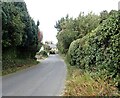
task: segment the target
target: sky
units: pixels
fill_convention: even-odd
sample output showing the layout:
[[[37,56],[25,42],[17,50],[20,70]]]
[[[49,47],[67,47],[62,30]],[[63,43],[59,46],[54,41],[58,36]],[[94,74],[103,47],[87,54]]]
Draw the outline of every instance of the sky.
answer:
[[[57,21],[63,17],[64,17],[68,14],[69,16],[75,18],[76,16],[77,18],[80,13],[80,12],[84,12],[86,14],[92,11],[93,12],[97,14],[104,10],[110,11],[111,10],[118,10],[118,1],[120,1],[120,0],[24,0],[26,3],[28,11],[30,15],[34,20],[36,23],[38,19],[40,21],[40,25],[39,27],[40,29],[43,33],[43,42],[48,41],[52,41],[53,43],[57,43],[56,34],[57,36],[57,31],[54,27],[54,25],[56,24],[56,20]]]

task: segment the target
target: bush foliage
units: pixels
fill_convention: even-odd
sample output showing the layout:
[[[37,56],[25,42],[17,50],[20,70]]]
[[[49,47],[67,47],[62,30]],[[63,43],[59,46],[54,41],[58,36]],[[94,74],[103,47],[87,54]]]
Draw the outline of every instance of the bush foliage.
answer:
[[[94,30],[90,33],[89,33],[80,39],[73,41],[70,46],[67,57],[70,64],[73,65],[79,66],[82,69],[89,71],[93,73],[95,73],[100,76],[103,75],[105,80],[108,79],[112,78],[113,79],[116,86],[119,86],[120,80],[120,43],[120,11],[112,11],[109,13],[109,17],[105,20]]]
[[[64,18],[62,18],[56,23],[55,28],[57,28],[58,32],[59,31],[57,35],[58,43],[57,45],[60,53],[65,54],[66,54],[68,50],[71,43],[72,42],[77,39],[80,38],[81,38],[87,34],[89,32],[94,29],[98,26],[100,21],[99,16],[94,14],[92,12],[87,15],[84,15],[84,13],[80,13],[79,17],[75,18],[76,19],[71,18],[70,19],[68,15]]]
[[[41,51],[40,51],[39,55],[43,56],[44,57],[48,57],[47,51],[43,50]]]
[[[118,87],[119,89],[120,87],[120,11],[112,10],[109,12],[105,11],[101,12],[99,16],[94,14],[90,13],[87,15],[85,15],[82,13],[76,18],[75,19],[71,18],[69,18],[67,14],[66,18],[61,18],[56,24],[55,28],[57,28],[58,32],[57,36],[58,42],[57,46],[58,46],[59,51],[61,54],[65,54],[70,65],[79,67],[81,69],[84,71],[88,71],[91,75],[93,78],[97,77],[101,78],[106,81],[107,79],[109,83],[112,78],[113,82],[113,85]]]

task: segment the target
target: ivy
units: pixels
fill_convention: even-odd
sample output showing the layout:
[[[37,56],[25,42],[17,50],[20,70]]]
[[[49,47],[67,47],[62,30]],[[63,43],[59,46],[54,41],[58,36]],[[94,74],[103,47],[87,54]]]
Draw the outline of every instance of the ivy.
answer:
[[[90,33],[89,33],[83,37],[79,39],[72,42],[70,46],[67,54],[67,58],[70,64],[72,65],[79,66],[79,68],[92,72],[96,73],[102,76],[107,79],[107,78],[112,77],[115,83],[115,86],[119,86],[120,80],[118,77],[120,77],[120,40],[120,11],[113,11],[109,13],[109,17],[105,20],[100,23],[98,27]]]

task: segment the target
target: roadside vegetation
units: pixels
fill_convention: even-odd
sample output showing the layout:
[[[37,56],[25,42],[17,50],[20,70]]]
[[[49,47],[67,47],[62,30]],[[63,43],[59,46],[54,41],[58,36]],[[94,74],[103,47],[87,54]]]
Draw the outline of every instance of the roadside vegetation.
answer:
[[[22,70],[27,68],[30,67],[37,65],[39,62],[35,60],[31,59],[14,59],[10,61],[7,61],[7,62],[3,60],[2,64],[3,62],[4,64],[5,65],[10,67],[8,68],[6,68],[6,69],[2,71],[2,74],[3,76],[9,74]]]
[[[2,2],[2,38],[2,67],[3,75],[13,72],[17,71],[17,70],[25,68],[36,64],[37,62],[35,57],[36,53],[37,52],[38,52],[42,45],[41,43],[43,35],[39,29],[39,22],[38,20],[36,24],[34,21],[30,16],[27,9],[25,2]]]
[[[48,57],[48,52],[44,50],[42,50],[36,54],[36,58],[39,60],[44,59]]]
[[[67,68],[67,72],[66,87],[64,90],[64,93],[61,95],[66,96],[120,96],[120,94],[118,90],[115,86],[112,85],[113,81],[111,80],[109,80],[109,82],[103,79],[104,78],[97,77],[93,78],[92,76],[93,75],[89,73],[91,72],[81,70],[80,68],[79,70],[79,67],[69,65],[69,64],[66,60]],[[112,83],[109,83],[110,82]]]
[[[104,11],[99,14],[101,15],[96,15],[93,13],[89,13],[85,16],[84,13],[80,13],[78,17],[74,19],[69,17],[68,14],[64,19],[64,17],[59,20],[56,23],[55,27],[58,31],[57,37],[58,41],[58,44],[57,44],[59,51],[60,54],[65,55],[67,64],[69,65],[68,68],[68,81],[66,85],[65,95],[70,96],[76,96],[74,95],[81,96],[90,96],[88,95],[97,96],[105,95],[109,96],[120,95],[120,66],[120,11],[112,10],[110,12]]]

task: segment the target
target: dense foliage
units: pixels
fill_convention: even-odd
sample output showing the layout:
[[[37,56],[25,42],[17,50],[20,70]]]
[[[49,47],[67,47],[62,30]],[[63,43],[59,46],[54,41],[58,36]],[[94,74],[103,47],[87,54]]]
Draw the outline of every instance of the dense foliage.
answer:
[[[95,23],[97,22],[91,22],[90,26],[91,25],[95,25],[94,28],[89,27],[91,26],[86,27],[86,34],[82,33],[79,33],[80,35],[77,36],[79,36],[82,34],[84,34],[83,36],[76,40],[72,41],[72,42],[67,53],[67,59],[70,64],[74,66],[75,65],[79,67],[79,68],[90,72],[93,77],[100,77],[104,79],[104,80],[108,80],[108,81],[112,79],[114,84],[112,85],[118,86],[116,87],[120,88],[120,11],[117,11],[113,10],[109,13],[105,11],[103,11],[100,15],[100,20],[98,25],[96,25]],[[80,27],[81,29],[83,23],[77,20],[78,23],[81,24]],[[58,39],[58,46],[60,42],[61,44],[61,40]],[[72,34],[72,37],[77,35],[74,34]],[[89,21],[87,21],[86,24],[89,24]],[[64,39],[67,37],[63,35],[61,36],[64,36]],[[61,49],[65,47],[61,47],[60,45]],[[82,19],[83,21],[85,20],[83,19]],[[85,29],[84,27],[83,31]],[[66,41],[65,44],[67,44]],[[87,30],[88,28],[88,32]],[[75,25],[74,26],[75,28]],[[89,29],[90,28],[92,29]]]
[[[42,33],[41,34],[38,28],[39,24],[39,22],[38,21],[37,26],[34,21],[30,16],[27,10],[25,2],[2,2],[2,31],[2,48],[3,56],[3,70],[10,67],[11,66],[6,66],[4,65],[4,61],[9,63],[10,60],[17,58],[21,59],[26,58],[34,58],[36,53],[40,48],[41,47]]]
[[[100,25],[91,33],[89,33],[81,39],[79,39],[73,42],[71,45],[69,49],[68,56],[70,64],[74,65],[78,65],[80,68],[89,70],[90,71],[100,73],[105,75],[107,79],[108,78],[114,78],[117,83],[120,81],[119,78],[120,72],[119,74],[120,66],[120,41],[119,43],[120,37],[120,24],[119,20],[120,16],[119,17],[120,13],[118,12],[116,12],[111,15],[110,15],[108,19],[107,19]]]
[[[62,54],[67,53],[67,52],[72,41],[77,40],[75,39],[81,38],[89,32],[97,27],[100,21],[99,16],[96,15],[92,13],[87,14],[89,15],[84,15],[84,13],[80,13],[79,17],[75,18],[76,19],[70,18],[69,17],[67,14],[66,18],[61,18],[61,20],[60,20],[56,23],[55,28],[57,28],[58,32],[59,31],[57,35],[58,42],[58,46],[57,44],[59,50]]]

